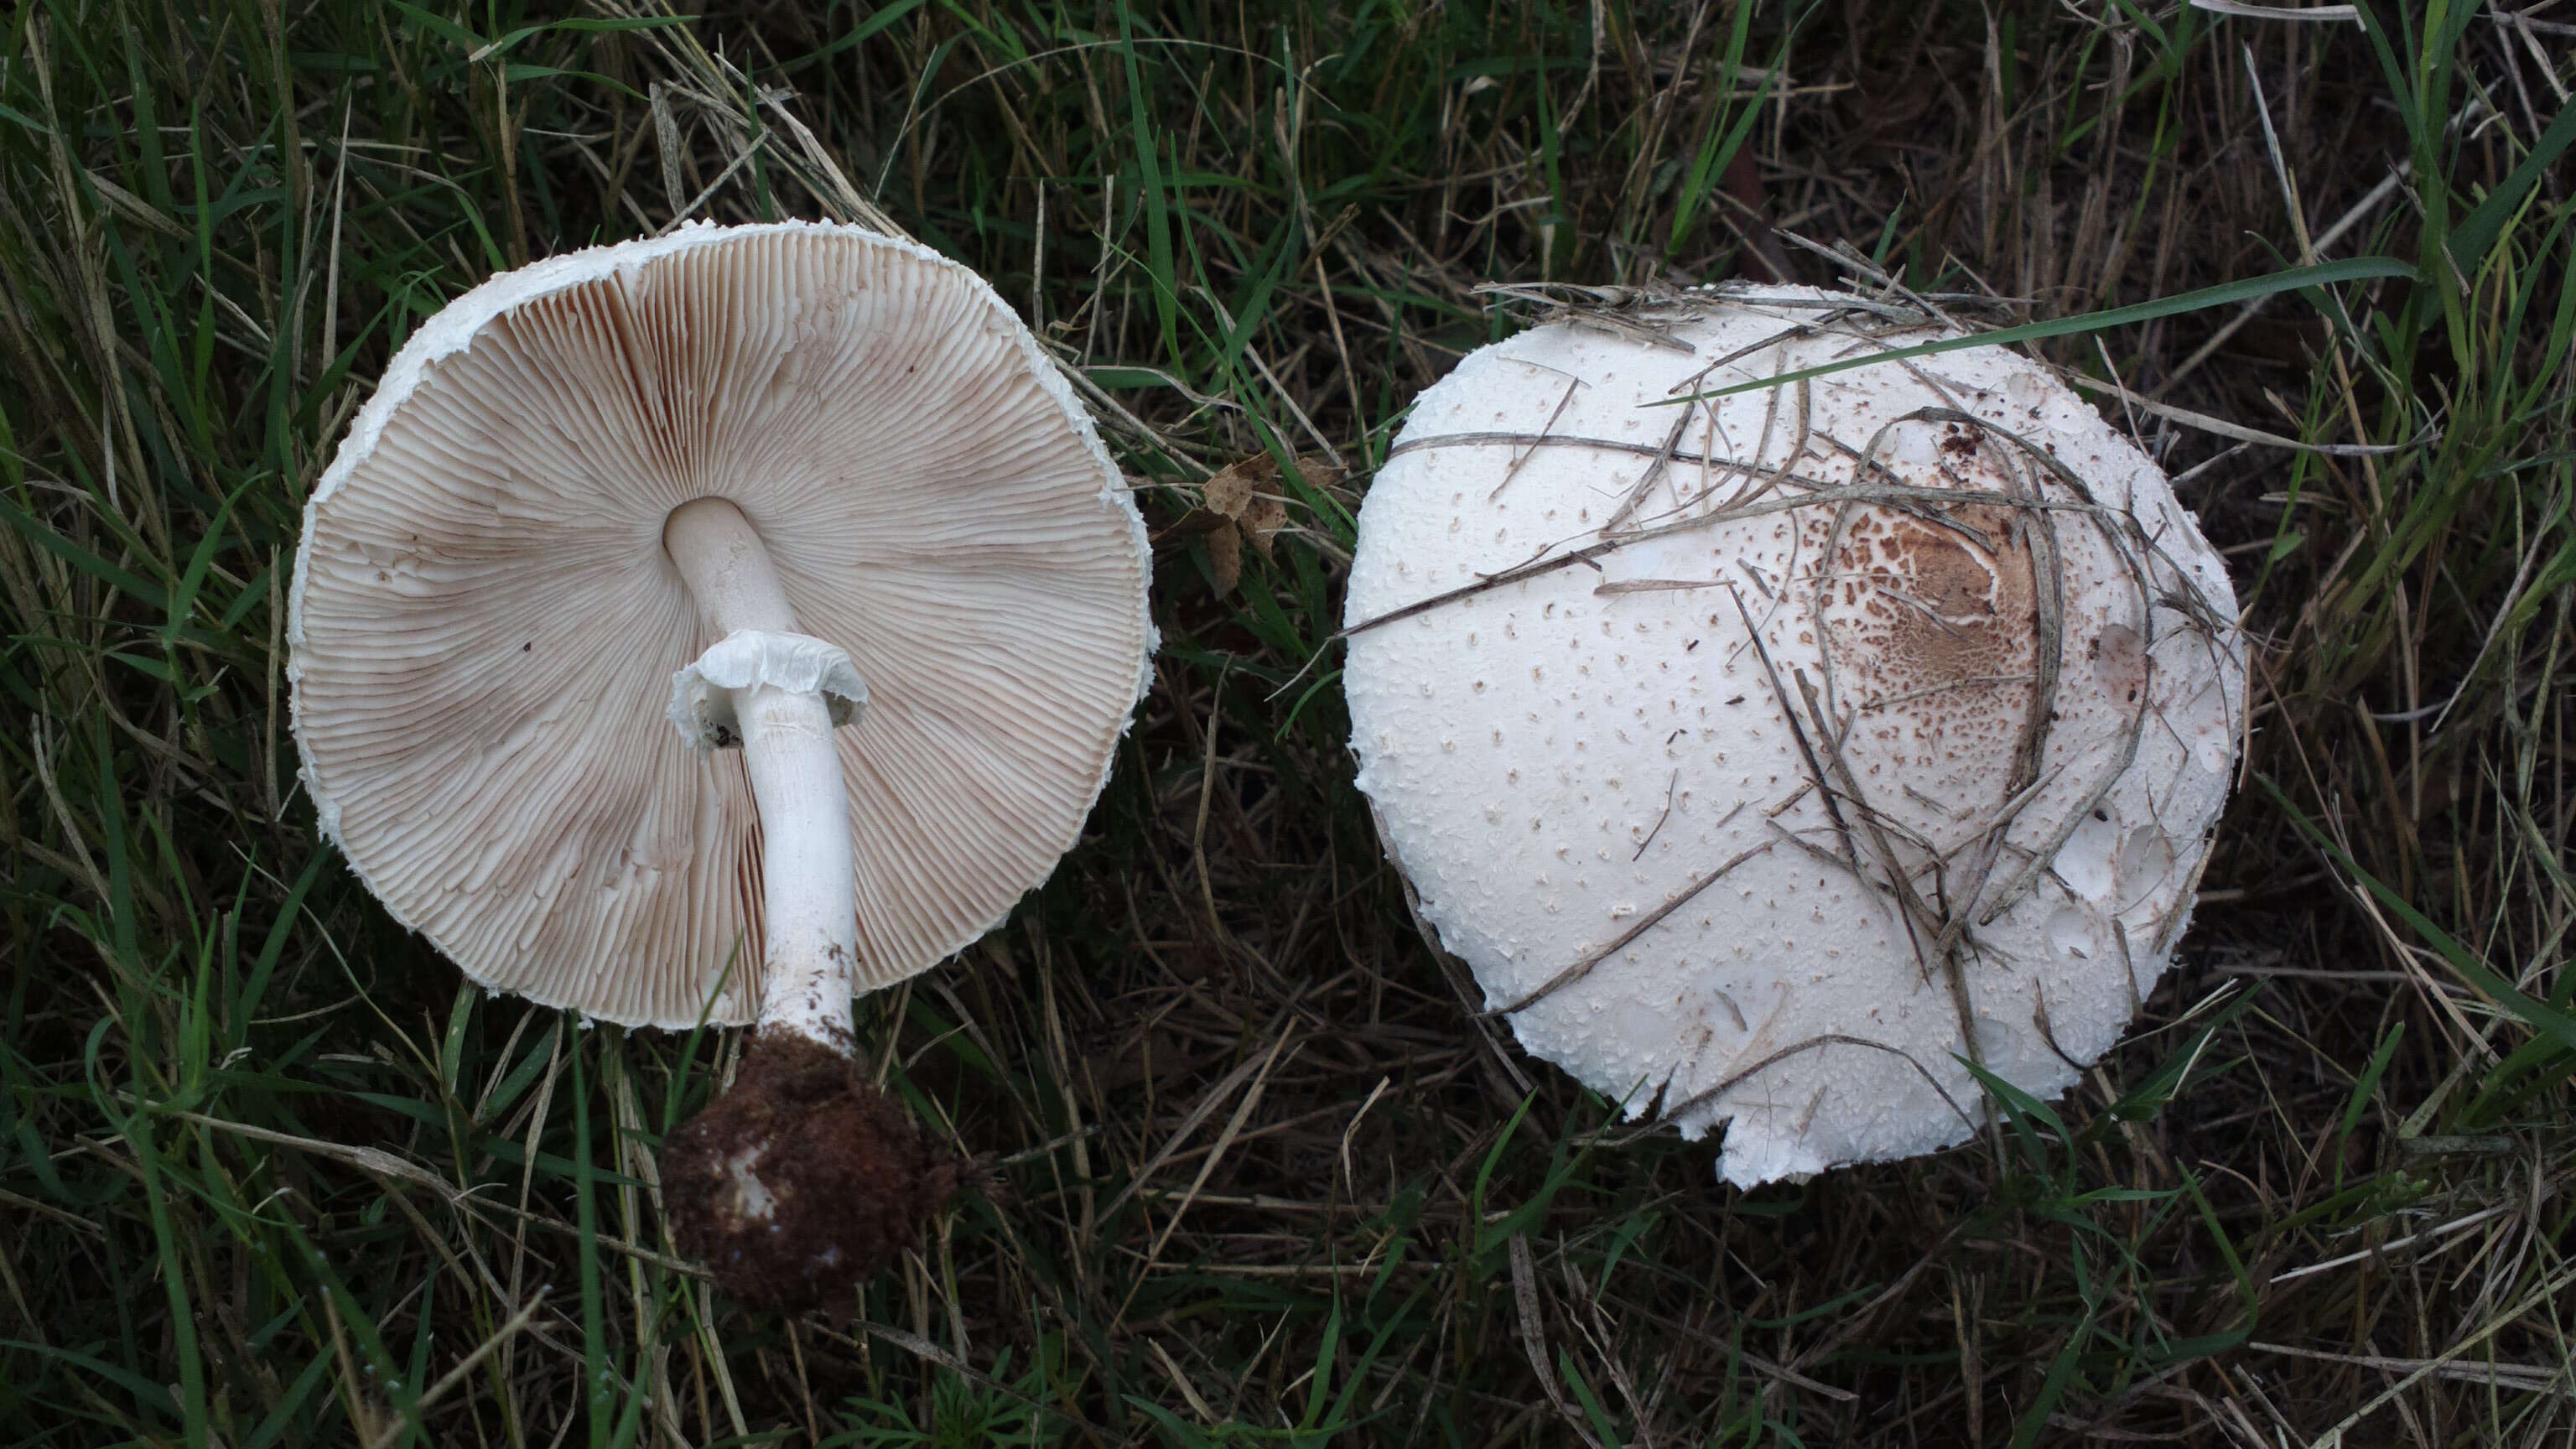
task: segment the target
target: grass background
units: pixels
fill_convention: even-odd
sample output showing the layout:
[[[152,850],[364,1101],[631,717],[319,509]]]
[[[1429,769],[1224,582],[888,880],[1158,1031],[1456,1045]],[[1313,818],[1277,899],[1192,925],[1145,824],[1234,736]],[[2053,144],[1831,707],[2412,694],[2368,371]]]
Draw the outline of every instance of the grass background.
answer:
[[[1966,5],[1259,0],[1146,7],[1011,0],[542,6],[506,0],[25,0],[0,10],[0,993],[0,1424],[13,1444],[2198,1444],[2567,1444],[2576,1434],[2576,971],[2570,970],[2576,463],[2576,12],[2562,3],[2371,3],[2282,20],[2156,0]],[[2175,972],[2080,1090],[1950,1154],[1738,1194],[1713,1182],[1713,1147],[1634,1127],[1472,1017],[1472,985],[1417,938],[1350,783],[1331,634],[1356,503],[1414,391],[1515,322],[1476,283],[1839,279],[1883,271],[2039,322],[2243,287],[2039,341],[2162,456],[2230,562],[2256,643],[2253,752]],[[317,846],[282,727],[281,601],[303,498],[381,363],[410,328],[489,271],[691,216],[856,216],[899,227],[980,269],[1087,377],[1156,532],[1157,679],[1084,844],[1001,931],[861,1015],[913,1109],[1002,1164],[1003,1192],[956,1204],[920,1255],[844,1315],[789,1322],[731,1311],[668,1254],[651,1167],[660,1133],[702,1100],[730,1044],[592,1027],[470,989]],[[1287,518],[1265,554],[1197,486],[1251,457]]]

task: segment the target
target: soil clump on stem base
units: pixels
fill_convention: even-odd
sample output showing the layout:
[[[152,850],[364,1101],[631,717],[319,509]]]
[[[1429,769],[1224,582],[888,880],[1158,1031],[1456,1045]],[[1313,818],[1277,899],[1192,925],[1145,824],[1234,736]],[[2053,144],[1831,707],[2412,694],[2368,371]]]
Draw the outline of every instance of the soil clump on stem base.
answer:
[[[748,1307],[800,1313],[845,1298],[857,1284],[894,1264],[960,1182],[964,1166],[924,1132],[867,1077],[859,1062],[799,1036],[765,1033],[754,1038],[732,1088],[669,1136],[662,1157],[664,1199],[679,1251],[708,1265],[720,1290]]]

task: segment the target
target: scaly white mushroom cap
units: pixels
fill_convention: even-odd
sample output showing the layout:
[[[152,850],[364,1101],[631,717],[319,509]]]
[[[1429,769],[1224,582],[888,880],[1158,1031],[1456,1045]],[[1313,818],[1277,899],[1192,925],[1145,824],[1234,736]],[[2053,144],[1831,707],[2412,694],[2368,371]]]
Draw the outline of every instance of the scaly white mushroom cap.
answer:
[[[1365,501],[1345,614],[1352,635],[1345,676],[1362,787],[1426,920],[1471,968],[1526,1047],[1641,1114],[1656,1105],[1691,1138],[1728,1122],[1721,1175],[1743,1185],[1940,1148],[1970,1134],[1983,1097],[1966,1060],[2037,1096],[2055,1096],[2118,1038],[2182,932],[2242,733],[2245,666],[2229,580],[2162,473],[2077,395],[2012,351],[1986,346],[1683,404],[1688,395],[1941,336],[1794,288],[1698,296],[1630,319],[1665,333],[1562,320],[1478,351],[1422,396]]]
[[[864,679],[864,714],[836,735],[856,853],[860,983],[876,987],[925,969],[993,926],[1069,847],[1104,781],[1152,650],[1144,529],[1121,478],[1066,384],[989,286],[922,246],[853,227],[794,223],[735,228],[694,225],[660,238],[564,255],[491,279],[426,322],[397,354],[311,499],[290,599],[295,734],[322,826],[389,909],[485,984],[628,1024],[741,1023],[761,1003],[760,830],[740,751],[694,751],[673,735],[674,677],[719,641],[664,547],[665,519],[693,498],[729,497],[760,535],[807,638],[769,640],[760,659],[829,692],[836,719],[858,705],[847,668]]]

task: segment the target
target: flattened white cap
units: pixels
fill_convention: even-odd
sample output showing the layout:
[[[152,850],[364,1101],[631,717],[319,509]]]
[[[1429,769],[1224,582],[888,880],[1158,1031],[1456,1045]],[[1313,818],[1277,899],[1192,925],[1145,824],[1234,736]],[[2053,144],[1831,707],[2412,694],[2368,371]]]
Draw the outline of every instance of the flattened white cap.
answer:
[[[1151,644],[1143,524],[1087,416],[1008,308],[975,276],[918,245],[847,227],[793,223],[737,228],[694,226],[657,239],[564,255],[490,280],[424,324],[394,359],[309,503],[289,614],[295,734],[322,826],[389,909],[485,984],[628,1024],[738,1023],[755,1015],[761,994],[759,823],[739,751],[690,750],[672,731],[723,722],[674,697],[674,676],[720,641],[663,546],[664,520],[693,498],[730,498],[761,536],[806,638],[779,635],[742,666],[762,678],[810,674],[852,726],[836,732],[856,850],[861,981],[880,986],[931,966],[993,926],[1075,840],[1141,689]]]
[[[1702,297],[1650,317],[1688,350],[1585,323],[1558,321],[1476,352],[1421,398],[1363,508],[1345,625],[1414,610],[1351,636],[1345,678],[1362,786],[1428,920],[1531,1050],[1641,1114],[1655,1103],[1691,1137],[1727,1123],[1721,1175],[1745,1185],[1950,1145],[1971,1133],[1982,1094],[1963,1057],[2038,1097],[2055,1096],[2118,1038],[2182,932],[2243,727],[2245,664],[2227,575],[2161,472],[2079,397],[2008,349],[1983,347],[1725,396],[1686,410],[1674,398],[1947,335],[1927,326],[1865,340],[1803,288]]]

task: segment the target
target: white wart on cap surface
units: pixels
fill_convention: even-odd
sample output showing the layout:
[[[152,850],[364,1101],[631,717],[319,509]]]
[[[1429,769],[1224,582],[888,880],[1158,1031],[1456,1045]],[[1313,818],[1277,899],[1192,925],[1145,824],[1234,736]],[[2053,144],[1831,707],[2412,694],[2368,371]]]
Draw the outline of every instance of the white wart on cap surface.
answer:
[[[674,676],[715,642],[662,542],[670,511],[700,496],[732,499],[761,535],[805,633],[845,648],[867,685],[865,717],[836,734],[857,854],[861,982],[880,986],[931,966],[996,923],[1069,847],[1104,780],[1151,651],[1142,521],[1069,389],[987,285],[923,247],[852,228],[794,223],[748,228],[691,227],[659,239],[566,255],[495,279],[431,319],[398,354],[310,502],[289,619],[296,735],[323,825],[386,905],[484,984],[633,1025],[748,1021],[761,999],[759,827],[740,755],[685,749],[666,715]]]
[[[1930,1150],[1968,1136],[1982,1095],[1962,1056],[2045,1098],[2111,1046],[2169,961],[2227,788],[2243,717],[2244,663],[2225,571],[2160,472],[2081,399],[2008,350],[1979,348],[1820,379],[1702,402],[1659,467],[1686,393],[1942,336],[1928,327],[1863,341],[1847,316],[1801,338],[1825,293],[1775,289],[1671,307],[1649,319],[1693,350],[1663,348],[1595,324],[1553,322],[1476,352],[1422,397],[1364,503],[1344,622],[1356,626],[1527,565],[1594,548],[1592,559],[1480,590],[1353,634],[1345,673],[1361,787],[1441,943],[1467,961],[1526,1047],[1640,1113],[1656,1103],[1692,1137],[1728,1122],[1721,1174],[1743,1185]],[[1850,489],[1896,487],[1988,495],[1984,501],[1856,499]],[[2004,434],[2065,465],[2075,487]],[[1872,443],[1885,469],[1853,481]],[[1928,407],[1977,420],[1906,419]]]

